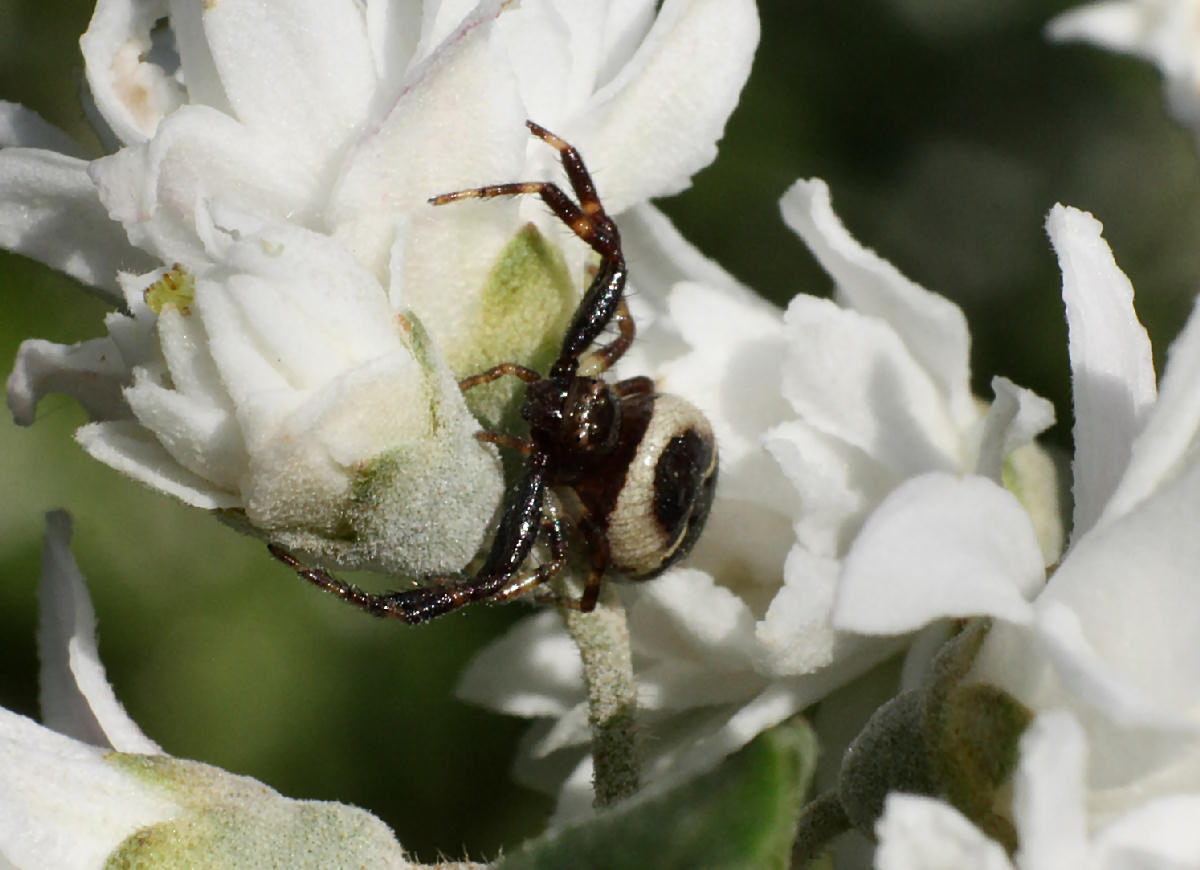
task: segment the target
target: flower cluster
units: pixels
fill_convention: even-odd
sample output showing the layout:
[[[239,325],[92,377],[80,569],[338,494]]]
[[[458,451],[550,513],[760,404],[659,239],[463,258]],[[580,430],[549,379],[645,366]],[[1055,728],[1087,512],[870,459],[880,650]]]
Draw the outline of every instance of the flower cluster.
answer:
[[[458,380],[505,361],[544,370],[578,301],[590,255],[530,197],[430,207],[429,197],[486,183],[555,178],[554,153],[525,135],[529,117],[570,141],[589,162],[603,206],[620,224],[638,339],[615,367],[617,376],[645,375],[704,410],[720,442],[721,480],[705,533],[688,560],[649,583],[620,588],[631,663],[644,784],[653,795],[710,769],[763,732],[824,700],[816,723],[828,755],[876,780],[864,810],[834,788],[832,828],[857,826],[877,836],[876,867],[1165,868],[1200,862],[1200,750],[1196,515],[1200,515],[1200,313],[1171,347],[1161,384],[1125,278],[1091,214],[1056,205],[1046,224],[1062,271],[1074,394],[1073,520],[1064,546],[1055,466],[1034,439],[1055,421],[1051,403],[999,376],[986,400],[971,393],[970,338],[963,312],[859,243],[838,219],[824,181],[799,180],[781,197],[781,215],[833,279],[833,299],[799,293],[780,311],[693,248],[648,200],[680,191],[710,160],[754,58],[759,22],[751,0],[394,2],[351,0],[169,4],[162,0],[100,0],[82,44],[88,88],[110,154],[90,157],[26,108],[0,104],[0,244],[70,274],[112,303],[104,337],[69,346],[27,339],[7,383],[14,419],[30,425],[43,394],[68,393],[90,414],[76,439],[103,463],[315,563],[414,577],[462,571],[481,550],[504,487],[503,463],[476,430],[511,425],[519,396],[503,382],[462,395]],[[123,713],[98,664],[91,607],[67,548],[68,520],[50,516],[42,594],[43,726],[1,710],[0,856],[15,866],[88,866],[160,856],[188,841],[216,864],[251,844],[275,861],[413,867],[382,823],[351,808],[290,802],[261,785],[164,755]],[[521,621],[479,654],[461,679],[460,697],[534,721],[518,775],[558,796],[557,824],[593,816],[595,682],[560,614],[549,608]],[[1192,44],[1194,2],[1101,2],[1058,19],[1051,31],[1150,55],[1164,68],[1175,113],[1200,127]],[[998,772],[986,793],[964,795],[938,778],[949,762],[927,724],[965,711],[985,733],[1002,708],[1025,732],[981,747],[975,759]],[[921,748],[901,760],[899,721]],[[879,666],[905,658],[899,685]]]

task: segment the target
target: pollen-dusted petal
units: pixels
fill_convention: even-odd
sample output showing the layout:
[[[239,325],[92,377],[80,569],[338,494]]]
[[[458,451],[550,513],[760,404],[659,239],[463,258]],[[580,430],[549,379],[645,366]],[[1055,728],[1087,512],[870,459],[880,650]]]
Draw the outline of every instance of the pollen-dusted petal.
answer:
[[[828,186],[819,179],[796,181],[779,202],[785,222],[800,235],[834,281],[838,302],[859,312],[887,322],[941,393],[956,427],[964,427],[974,421],[977,414],[969,384],[969,335],[964,314],[954,303],[917,285],[874,252],[861,246],[847,231],[833,211]]]
[[[96,620],[84,580],[70,551],[71,519],[63,510],[47,513],[42,560],[42,578],[39,593],[39,693],[44,724],[62,734],[104,749],[152,754],[161,752],[160,748],[143,734],[117,700],[100,661],[95,636]]]
[[[234,116],[253,132],[287,152],[294,163],[319,176],[315,184],[328,183],[335,166],[330,162],[370,118],[370,105],[375,93],[376,78],[361,5],[355,0],[274,0],[269,4],[242,2],[206,3],[201,22],[213,60]]]
[[[801,418],[815,429],[853,445],[901,477],[932,470],[958,470],[963,464],[961,436],[939,385],[887,322],[820,298],[801,295],[793,299],[785,316],[788,339],[788,357],[784,365],[782,391]]]
[[[867,634],[903,634],[939,618],[991,615],[1017,623],[1030,623],[1034,612],[1026,599],[1036,593],[1045,578],[1041,552],[1029,517],[1012,494],[983,477],[931,473],[913,478],[896,489],[870,516],[846,556],[833,617],[835,628]]]
[[[1134,313],[1132,285],[1116,263],[1102,234],[1103,225],[1088,213],[1058,205],[1051,210],[1046,225],[1063,273],[1063,298],[1067,311],[1075,424],[1073,430],[1076,451],[1073,466],[1074,519],[1071,539],[1078,540],[1097,520],[1129,464],[1132,444],[1157,396],[1150,339]]]
[[[1014,870],[1002,846],[987,837],[957,810],[940,800],[916,795],[893,793],[886,798],[884,813],[876,825],[877,847],[874,866],[879,870],[1002,870]]]
[[[121,393],[122,388],[129,382],[130,374],[114,342],[107,337],[69,345],[62,345],[39,339],[29,339],[21,343],[13,369],[7,381],[7,402],[14,419],[19,425],[29,425],[34,421],[37,403],[47,393],[63,393],[76,399],[94,420],[126,419],[131,415]]]
[[[146,254],[131,247],[120,225],[112,220],[101,204],[96,186],[89,177],[87,161],[48,151],[15,147],[0,149],[0,247],[26,255],[100,290],[111,301],[117,301],[116,276],[119,269],[149,269],[152,263]]]
[[[199,477],[181,466],[144,427],[132,421],[89,423],[75,432],[77,441],[90,456],[152,488],[176,497],[187,504],[204,509],[240,508],[243,503],[241,497],[234,493],[220,489],[207,480]]]
[[[152,58],[153,32],[157,21],[167,15],[168,3],[162,0],[99,0],[87,31],[80,40],[88,85],[96,106],[105,121],[121,142],[128,144],[142,142],[154,135],[158,123],[186,100],[186,94],[179,82]]]
[[[635,203],[679,192],[687,187],[693,175],[715,159],[716,146],[747,78],[760,33],[755,4],[749,0],[666,0],[648,33],[624,67],[593,96],[587,109],[558,132],[586,154],[608,213],[618,214]]]

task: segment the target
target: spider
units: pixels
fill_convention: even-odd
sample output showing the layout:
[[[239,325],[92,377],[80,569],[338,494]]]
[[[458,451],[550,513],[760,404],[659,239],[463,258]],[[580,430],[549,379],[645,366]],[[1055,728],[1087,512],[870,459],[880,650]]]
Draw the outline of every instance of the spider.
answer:
[[[610,383],[600,378],[630,347],[636,330],[623,296],[627,273],[617,228],[605,212],[579,153],[562,139],[530,120],[527,125],[532,134],[557,150],[577,203],[551,182],[506,183],[447,193],[429,199],[437,207],[464,199],[537,194],[554,214],[601,257],[597,269],[564,335],[559,355],[546,376],[511,361],[461,380],[463,391],[511,375],[527,383],[521,415],[529,424],[528,438],[490,431],[477,432],[478,439],[521,452],[526,458],[524,471],[511,487],[488,556],[474,575],[432,576],[424,586],[376,595],[303,564],[276,544],[267,545],[273,555],[296,571],[299,576],[374,615],[419,624],[475,601],[509,601],[541,586],[561,571],[567,560],[567,513],[590,553],[590,566],[580,599],[565,599],[539,592],[538,597],[587,612],[594,610],[605,574],[611,567],[633,581],[654,578],[689,552],[702,531],[713,498],[718,468],[716,443],[709,422],[699,410],[679,397],[656,393],[651,379],[641,376]],[[546,535],[549,560],[529,569],[525,566],[538,537]],[[613,321],[619,330],[613,341],[588,350]]]

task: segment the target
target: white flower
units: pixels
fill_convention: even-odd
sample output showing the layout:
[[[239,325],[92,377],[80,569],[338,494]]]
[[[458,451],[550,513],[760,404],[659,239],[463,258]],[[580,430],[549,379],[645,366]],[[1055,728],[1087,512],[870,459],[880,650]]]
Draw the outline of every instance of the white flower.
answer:
[[[48,516],[40,596],[42,608],[39,643],[43,713],[47,727],[0,708],[0,864],[19,870],[94,868],[116,866],[267,867],[413,867],[385,825],[362,810],[338,804],[286,799],[258,782],[194,762],[171,758],[141,733],[116,700],[97,655],[94,615],[84,582],[69,552],[70,520],[57,511]]]
[[[876,829],[879,841],[875,862],[877,870],[1012,870],[1173,870],[1200,865],[1200,792],[1151,800],[1096,828],[1088,827],[1088,786],[1085,775],[1089,747],[1076,720],[1063,710],[1041,714],[1021,738],[1021,760],[1014,781],[1013,814],[1021,846],[1011,861],[1000,845],[985,836],[954,808],[936,799],[896,793],[888,797],[885,812]]]
[[[1047,224],[1062,267],[1075,397],[1074,524],[1071,545],[1036,600],[1038,553],[1028,518],[1003,490],[986,481],[933,476],[913,481],[892,494],[869,520],[848,557],[834,623],[849,630],[899,632],[948,615],[989,614],[998,617],[974,667],[974,678],[1000,686],[1036,712],[1068,708],[1087,736],[1087,824],[1094,830],[1160,795],[1200,792],[1200,669],[1197,664],[1200,544],[1194,526],[1200,511],[1200,465],[1195,460],[1200,436],[1200,317],[1195,312],[1171,349],[1160,389],[1156,390],[1149,341],[1133,310],[1133,291],[1101,236],[1102,225],[1088,214],[1057,205]]]
[[[1180,122],[1200,132],[1200,3],[1195,0],[1101,0],[1059,15],[1048,26],[1048,35],[1057,40],[1086,40],[1114,51],[1137,55],[1157,65],[1163,74],[1168,107]]]
[[[806,241],[836,282],[837,302],[798,295],[783,315],[663,236],[660,258],[676,263],[665,323],[678,329],[676,354],[661,361],[659,386],[695,401],[712,420],[721,451],[721,477],[707,529],[686,565],[638,587],[625,587],[641,720],[648,731],[646,777],[651,783],[684,776],[737,749],[759,732],[823,697],[895,651],[899,644],[839,634],[829,623],[842,559],[869,510],[907,478],[929,471],[984,474],[999,481],[1005,458],[1053,420],[1049,404],[999,378],[994,384],[998,399],[987,409],[969,393],[967,324],[956,305],[917,286],[851,238],[834,214],[822,181],[798,182],[781,201],[785,219]],[[575,765],[559,801],[560,818],[585,811],[589,803],[590,759],[574,764],[588,737],[578,659],[555,614],[546,612],[522,623],[475,659],[460,688],[460,695],[514,715],[548,718],[532,735],[524,775],[540,785],[557,789],[564,765]],[[1058,553],[1053,521],[1046,525],[1047,560]],[[1046,470],[1017,476],[1028,482]]]
[[[77,435],[90,454],[148,484],[323,561],[413,575],[460,569],[478,550],[503,486],[495,451],[472,438],[480,423],[496,424],[509,392],[481,390],[468,411],[454,380],[504,360],[544,364],[579,297],[586,246],[569,236],[537,201],[509,200],[433,209],[429,196],[486,183],[558,177],[554,151],[529,137],[523,120],[533,117],[576,145],[589,161],[606,208],[613,214],[680,189],[708,162],[750,67],[758,24],[751,0],[668,0],[656,14],[654,2],[415,2],[292,0],[265,5],[244,0],[186,6],[152,0],[101,0],[81,44],[91,96],[119,151],[91,162],[30,111],[8,104],[0,112],[0,243],[72,274],[120,306],[107,320],[109,336],[70,347],[30,340],[23,347],[7,393],[16,420],[29,424],[45,391],[76,395],[95,420]]]

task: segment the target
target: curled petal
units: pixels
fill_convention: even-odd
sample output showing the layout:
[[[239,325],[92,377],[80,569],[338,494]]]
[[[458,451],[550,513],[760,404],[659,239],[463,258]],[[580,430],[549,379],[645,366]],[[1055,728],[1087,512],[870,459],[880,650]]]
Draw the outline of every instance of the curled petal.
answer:
[[[88,84],[97,108],[110,128],[120,141],[127,144],[145,141],[153,135],[161,119],[180,106],[186,99],[183,87],[161,66],[151,59],[155,24],[168,13],[168,0],[99,0],[87,31],[80,40]]]
[[[1014,450],[1031,443],[1035,437],[1053,424],[1055,419],[1054,407],[1050,402],[998,375],[991,381],[995,398],[984,420],[976,469],[977,473],[999,484],[1005,458]]]
[[[73,345],[61,345],[39,339],[28,339],[21,344],[13,370],[7,381],[7,402],[16,423],[29,426],[34,420],[37,403],[44,395],[54,392],[70,395],[78,401],[94,420],[127,419],[131,413],[120,392],[131,376],[112,338],[101,338]]]
[[[150,754],[160,754],[160,748],[142,733],[117,700],[100,661],[95,636],[95,617],[83,578],[69,549],[71,526],[70,517],[63,511],[53,511],[47,514],[40,595],[39,657],[41,662],[40,691],[43,719],[46,725],[62,734],[105,749]]]
[[[1094,525],[1129,463],[1132,443],[1157,395],[1150,340],[1133,309],[1133,286],[1117,266],[1101,234],[1103,227],[1091,214],[1059,205],[1052,209],[1046,224],[1063,272],[1063,297],[1067,312],[1075,417],[1075,457],[1073,465],[1075,510],[1072,535],[1074,541]]]
[[[950,301],[926,290],[902,275],[895,267],[855,241],[833,211],[827,185],[818,179],[796,181],[779,202],[785,222],[800,235],[833,279],[839,302],[861,313],[886,322],[938,387],[957,426],[964,427],[974,420],[976,413],[969,385],[969,335],[963,312]]]

